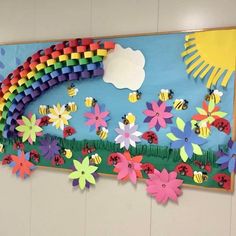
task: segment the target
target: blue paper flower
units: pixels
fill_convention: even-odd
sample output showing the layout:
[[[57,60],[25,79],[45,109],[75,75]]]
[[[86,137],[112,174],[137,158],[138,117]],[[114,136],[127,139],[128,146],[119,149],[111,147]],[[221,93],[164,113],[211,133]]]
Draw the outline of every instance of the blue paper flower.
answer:
[[[176,121],[177,127],[171,127],[171,132],[173,133],[168,133],[167,136],[172,142],[171,143],[171,148],[176,149],[180,149],[180,155],[183,161],[186,162],[188,158],[192,158],[193,153],[197,154],[198,155],[202,155],[202,151],[199,145],[200,145],[206,142],[206,140],[200,137],[192,130],[192,126],[190,121],[185,123],[181,118],[177,117]]]
[[[233,142],[230,138],[230,141],[228,143],[228,149],[227,153],[223,152],[222,152],[218,155],[220,156],[218,160],[216,162],[217,164],[221,164],[221,168],[224,169],[228,168],[229,172],[235,172],[236,174],[236,142]]]

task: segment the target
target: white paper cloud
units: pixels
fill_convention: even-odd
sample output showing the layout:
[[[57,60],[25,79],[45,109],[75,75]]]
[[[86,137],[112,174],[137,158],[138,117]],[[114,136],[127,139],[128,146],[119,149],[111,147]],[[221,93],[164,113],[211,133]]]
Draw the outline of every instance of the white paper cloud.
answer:
[[[120,45],[116,43],[115,49],[110,51],[106,57],[103,62],[104,66],[104,74],[103,78],[104,82],[108,83],[112,83],[113,85],[119,89],[127,88],[131,90],[138,90],[141,86],[145,78],[145,72],[144,70],[145,60],[144,56],[140,50],[134,50],[130,48],[124,48]]]

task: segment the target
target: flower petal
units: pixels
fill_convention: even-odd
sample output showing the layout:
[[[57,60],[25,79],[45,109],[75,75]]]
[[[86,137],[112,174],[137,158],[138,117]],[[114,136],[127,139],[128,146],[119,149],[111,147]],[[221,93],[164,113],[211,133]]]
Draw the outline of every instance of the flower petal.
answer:
[[[93,175],[89,174],[86,174],[85,178],[88,182],[92,184],[96,184],[95,177],[94,179]]]
[[[235,161],[236,159],[235,158],[231,158],[228,164],[228,169],[230,173],[234,172],[235,168]]]
[[[185,126],[185,122],[179,117],[177,117],[176,120],[177,127],[182,131],[183,131]]]
[[[184,133],[179,129],[175,127],[171,127],[171,130],[174,135],[178,138],[180,139],[184,139],[185,137]]]
[[[79,161],[75,160],[73,160],[74,168],[75,166],[76,170],[81,170],[82,169],[82,165]]]
[[[175,141],[179,139],[172,133],[167,133],[166,135],[171,141]]]
[[[182,148],[181,146],[180,153],[181,159],[185,162],[188,160],[188,156],[185,150],[185,149],[184,145]]]
[[[199,145],[192,143],[193,150],[193,154],[194,153],[197,155],[202,155],[203,154],[201,149]]]
[[[183,147],[185,142],[182,140],[175,140],[177,141],[173,141],[171,144],[171,148],[176,149],[178,149],[182,147],[182,145]]]
[[[69,179],[76,179],[80,178],[81,174],[79,173],[81,172],[75,171],[73,172],[69,175]]]
[[[207,114],[207,112],[203,109],[199,107],[196,108],[196,109],[199,114],[202,115],[206,116]]]
[[[85,187],[86,183],[86,182],[85,178],[86,177],[82,176],[79,178],[79,186],[82,191]]]
[[[91,174],[95,172],[98,168],[99,167],[90,165],[87,169],[87,172]]]
[[[229,162],[230,159],[232,159],[228,156],[225,155],[221,157],[216,161],[217,164],[221,164]]]

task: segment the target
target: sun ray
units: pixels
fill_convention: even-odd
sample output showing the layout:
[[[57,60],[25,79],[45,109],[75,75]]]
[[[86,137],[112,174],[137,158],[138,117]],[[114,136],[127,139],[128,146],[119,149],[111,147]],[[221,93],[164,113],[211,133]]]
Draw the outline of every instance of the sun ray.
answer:
[[[199,76],[202,80],[210,70],[212,67],[211,65],[207,65],[206,69],[205,67],[203,71],[202,69],[202,71],[199,75]]]
[[[228,70],[225,76],[224,77],[223,81],[222,82],[222,86],[225,86],[223,87],[227,86],[227,84],[229,80],[230,79],[232,74],[233,74],[233,71]]]
[[[180,54],[184,59],[186,66],[186,72],[190,75],[193,71],[193,78],[198,78],[202,79],[207,77],[206,87],[209,88],[216,85],[222,77],[221,86],[226,87],[229,81],[232,77],[232,75],[235,70],[236,46],[236,29],[232,29],[230,30],[215,30],[192,33],[185,36],[184,51]]]
[[[206,66],[208,66],[206,62],[204,60],[203,64],[199,65],[201,66],[199,67],[198,68],[194,73],[193,76],[195,78],[199,77],[198,76]]]
[[[207,85],[206,84],[207,88],[210,88],[213,80],[214,80],[214,79],[216,75],[219,70],[219,68],[215,67],[214,68],[211,74],[210,75],[209,80],[208,78]]]
[[[225,70],[221,68],[220,68],[212,83],[212,85],[216,85],[221,76],[224,72]]]
[[[203,62],[203,60],[199,57],[197,60],[186,69],[187,73],[189,74]]]
[[[199,54],[198,53],[194,53],[194,54],[189,57],[189,58],[185,60],[185,64],[188,65],[192,62],[197,58],[199,57]]]

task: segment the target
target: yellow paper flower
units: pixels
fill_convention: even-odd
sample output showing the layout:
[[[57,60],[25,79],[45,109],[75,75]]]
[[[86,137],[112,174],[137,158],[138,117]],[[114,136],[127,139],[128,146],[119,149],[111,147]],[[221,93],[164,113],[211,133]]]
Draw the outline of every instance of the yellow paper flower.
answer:
[[[57,106],[53,105],[53,108],[50,108],[50,112],[48,116],[50,117],[49,123],[50,122],[54,123],[52,125],[56,127],[56,129],[60,129],[59,128],[62,130],[64,129],[64,125],[68,125],[68,120],[72,118],[69,114],[68,110],[67,112],[64,105],[62,107],[58,102]]]

